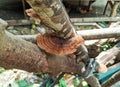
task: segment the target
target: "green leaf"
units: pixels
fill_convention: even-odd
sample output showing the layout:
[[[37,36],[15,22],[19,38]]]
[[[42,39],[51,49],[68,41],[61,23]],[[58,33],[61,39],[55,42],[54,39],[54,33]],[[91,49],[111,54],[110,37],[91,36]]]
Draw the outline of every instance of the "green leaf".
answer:
[[[49,80],[46,85],[46,87],[49,87],[51,85],[53,81],[51,80]]]
[[[43,79],[47,78],[46,77],[46,74],[42,73],[40,73],[36,75]]]
[[[67,87],[67,85],[64,79],[63,78],[59,80],[59,83],[60,87]]]
[[[19,86],[20,87],[28,87],[28,83],[24,80],[18,80],[17,82]]]
[[[79,78],[76,77],[74,80],[74,85],[75,87],[79,85],[80,81]]]
[[[101,51],[105,51],[111,48],[115,45],[115,43],[111,43],[107,42],[101,46]]]
[[[105,28],[107,24],[104,22],[100,22],[98,23],[101,27]]]

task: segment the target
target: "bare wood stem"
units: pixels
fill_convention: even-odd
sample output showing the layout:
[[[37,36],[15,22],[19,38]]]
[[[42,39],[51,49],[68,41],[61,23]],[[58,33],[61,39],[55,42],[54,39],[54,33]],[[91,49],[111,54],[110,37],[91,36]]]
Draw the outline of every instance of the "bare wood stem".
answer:
[[[77,31],[78,34],[80,35],[86,40],[100,39],[109,38],[115,38],[120,37],[120,31],[119,27],[117,28],[118,27],[114,28],[106,28],[100,29],[86,30]],[[21,38],[32,42],[36,42],[36,36],[38,35],[16,35],[16,36]]]
[[[120,17],[97,17],[95,18],[91,17],[89,18],[71,18],[71,21],[75,23],[84,22],[96,22],[107,21],[105,22],[110,21],[120,21]]]
[[[85,30],[77,31],[77,33],[81,35],[81,37],[82,35],[85,40],[96,39],[109,38],[115,38],[120,37],[120,31],[119,27],[115,27],[117,28],[109,28],[97,29],[89,30]]]

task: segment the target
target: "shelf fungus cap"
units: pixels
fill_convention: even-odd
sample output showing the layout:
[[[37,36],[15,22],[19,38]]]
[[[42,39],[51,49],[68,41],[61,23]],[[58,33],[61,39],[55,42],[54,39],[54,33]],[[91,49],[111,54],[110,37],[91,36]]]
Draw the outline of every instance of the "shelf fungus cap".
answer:
[[[81,36],[77,35],[69,39],[64,39],[57,37],[49,35],[44,35],[38,34],[37,39],[37,43],[39,47],[49,53],[59,55],[65,55],[74,53],[77,49],[77,47],[81,45],[82,43],[83,45],[84,40]]]

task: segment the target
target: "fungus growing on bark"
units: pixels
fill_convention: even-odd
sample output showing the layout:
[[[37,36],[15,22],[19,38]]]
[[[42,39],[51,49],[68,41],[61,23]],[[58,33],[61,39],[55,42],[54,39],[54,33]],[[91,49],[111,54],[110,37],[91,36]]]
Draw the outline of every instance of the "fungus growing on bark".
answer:
[[[82,45],[84,41],[82,37],[78,35],[77,35],[69,39],[65,39],[50,35],[44,35],[38,34],[37,39],[37,43],[40,48],[45,50],[47,52],[53,54],[61,54],[65,55],[74,53],[77,49],[77,47],[81,45],[81,43]]]

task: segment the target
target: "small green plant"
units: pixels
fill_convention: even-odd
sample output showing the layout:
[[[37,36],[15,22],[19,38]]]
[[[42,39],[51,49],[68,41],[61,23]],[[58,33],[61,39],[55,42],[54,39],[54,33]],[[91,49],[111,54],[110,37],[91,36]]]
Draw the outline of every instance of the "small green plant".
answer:
[[[59,87],[67,87],[67,85],[64,79],[63,78],[59,80]]]
[[[115,43],[111,43],[107,42],[101,46],[101,51],[105,51],[111,48],[115,45]]]

